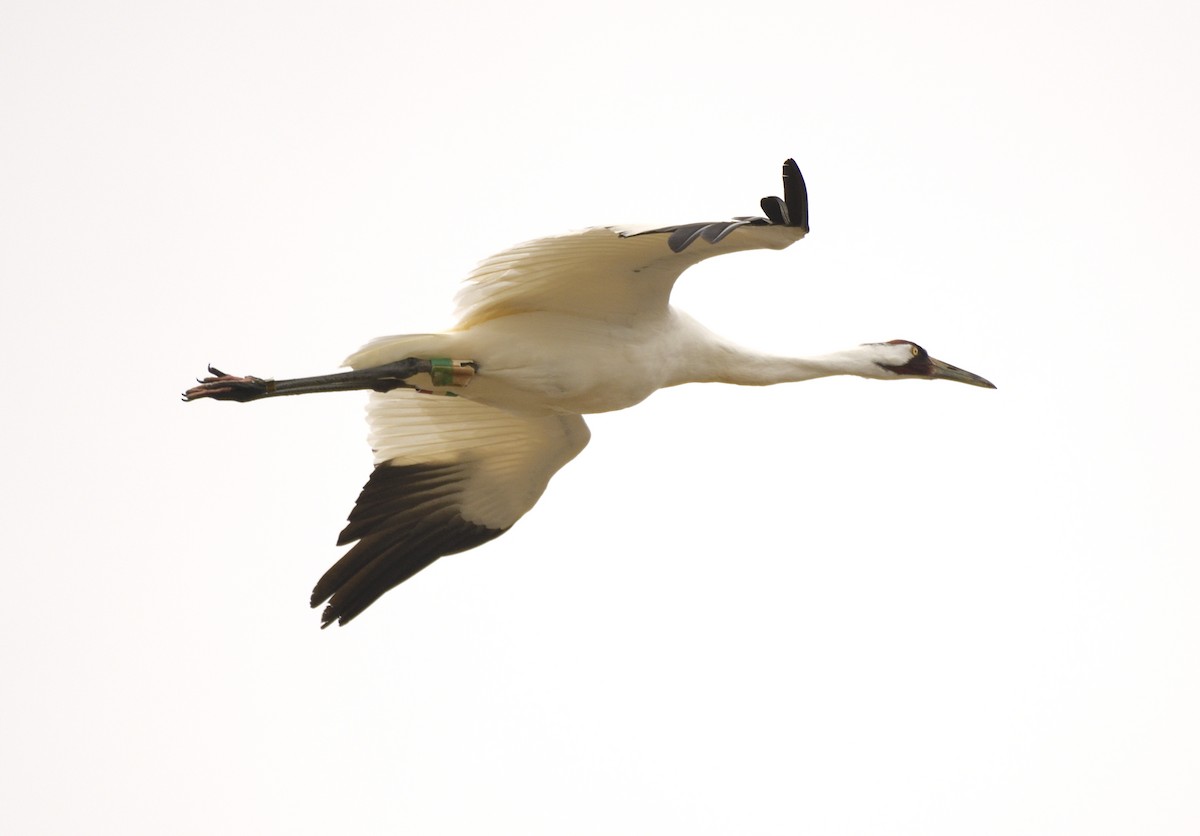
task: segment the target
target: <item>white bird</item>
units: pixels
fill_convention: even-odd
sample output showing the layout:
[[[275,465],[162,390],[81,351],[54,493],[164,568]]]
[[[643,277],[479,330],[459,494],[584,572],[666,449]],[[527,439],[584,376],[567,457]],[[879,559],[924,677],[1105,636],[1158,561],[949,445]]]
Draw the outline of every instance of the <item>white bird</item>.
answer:
[[[468,550],[503,534],[538,501],[552,476],[584,448],[591,435],[581,415],[626,409],[662,388],[692,382],[767,385],[843,374],[876,379],[939,378],[995,389],[986,379],[931,358],[922,347],[904,340],[867,344],[823,356],[792,358],[754,353],[718,336],[668,303],[673,284],[686,268],[712,256],[752,249],[783,249],[809,232],[806,185],[793,159],[783,165],[784,198],[762,198],[763,216],[658,228],[598,227],[523,243],[483,261],[468,277],[458,298],[461,320],[448,332],[391,336],[374,340],[344,361],[350,372],[290,380],[229,376],[215,369],[183,398],[248,401],[270,396],[362,389],[374,390],[367,412],[376,465],[339,538],[339,545],[358,541],[316,584],[310,605],[328,602],[321,625],[346,624],[384,594],[443,556]]]

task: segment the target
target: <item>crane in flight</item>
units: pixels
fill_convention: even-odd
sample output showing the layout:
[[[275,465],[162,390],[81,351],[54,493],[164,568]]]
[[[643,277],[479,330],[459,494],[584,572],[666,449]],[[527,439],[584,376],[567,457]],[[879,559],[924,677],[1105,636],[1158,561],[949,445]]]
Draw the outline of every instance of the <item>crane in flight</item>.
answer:
[[[661,388],[692,382],[768,385],[844,374],[882,380],[942,379],[995,389],[986,379],[933,358],[922,347],[906,340],[870,343],[822,356],[791,358],[755,353],[720,337],[669,304],[673,284],[688,267],[710,257],[750,249],[783,249],[809,232],[807,189],[798,166],[791,158],[783,164],[783,197],[762,198],[763,216],[662,227],[597,227],[520,244],[483,261],[467,278],[458,298],[460,321],[449,332],[381,337],[346,359],[347,372],[288,380],[232,376],[214,368],[183,395],[186,401],[206,399],[246,402],[272,396],[371,389],[368,420],[376,464],[337,542],[355,545],[315,584],[310,605],[326,603],[321,627],[349,622],[387,592],[443,556],[474,548],[504,533],[538,501],[552,476],[583,449],[591,436],[582,415],[628,408]]]

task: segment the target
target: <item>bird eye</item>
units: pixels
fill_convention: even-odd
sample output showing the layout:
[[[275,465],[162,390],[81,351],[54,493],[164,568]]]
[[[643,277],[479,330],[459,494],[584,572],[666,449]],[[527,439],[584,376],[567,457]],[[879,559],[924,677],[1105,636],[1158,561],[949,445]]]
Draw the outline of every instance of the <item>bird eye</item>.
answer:
[[[919,355],[919,351],[918,347],[914,345],[914,346],[911,347],[911,354],[915,357]]]

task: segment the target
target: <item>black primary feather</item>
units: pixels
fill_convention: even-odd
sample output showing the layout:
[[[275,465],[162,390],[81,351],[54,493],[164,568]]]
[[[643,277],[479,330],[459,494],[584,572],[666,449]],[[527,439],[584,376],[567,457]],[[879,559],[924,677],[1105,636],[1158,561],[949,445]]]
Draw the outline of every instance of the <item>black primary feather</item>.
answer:
[[[497,537],[508,529],[492,529],[464,520],[458,509],[459,484],[466,476],[463,464],[422,465],[384,465],[377,465],[360,495],[337,544],[359,541],[316,583],[310,603],[314,608],[329,600],[322,616],[322,628],[336,621],[343,626],[389,590],[402,583],[443,556],[468,550]]]
[[[632,233],[628,237],[640,235],[670,233],[667,244],[674,253],[682,252],[699,237],[712,244],[717,243],[739,227],[772,225],[798,227],[807,231],[809,214],[806,184],[798,166],[792,158],[783,163],[782,173],[784,197],[770,196],[761,199],[760,205],[766,217],[739,216],[731,220],[712,222],[699,222]]]

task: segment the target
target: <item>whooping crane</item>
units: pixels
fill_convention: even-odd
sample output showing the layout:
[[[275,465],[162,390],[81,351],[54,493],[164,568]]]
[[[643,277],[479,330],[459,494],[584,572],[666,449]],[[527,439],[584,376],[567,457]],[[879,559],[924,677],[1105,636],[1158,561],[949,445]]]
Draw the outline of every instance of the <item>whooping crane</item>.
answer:
[[[995,389],[986,379],[932,358],[922,347],[905,340],[866,344],[824,356],[789,358],[754,353],[721,338],[668,304],[673,284],[686,268],[712,256],[752,249],[783,249],[809,232],[806,186],[795,161],[783,163],[783,198],[767,197],[760,202],[765,215],[658,228],[598,227],[528,242],[486,259],[471,273],[458,297],[461,321],[447,333],[390,336],[374,340],[344,361],[350,372],[290,380],[229,376],[215,369],[183,398],[249,401],[270,396],[373,389],[367,413],[376,464],[337,542],[355,544],[318,582],[310,598],[313,608],[328,600],[321,625],[346,624],[384,594],[443,556],[471,549],[504,533],[536,503],[553,475],[584,448],[591,435],[581,415],[624,409],[638,403],[658,389],[696,381],[765,385],[844,374],[883,380],[944,379]]]

